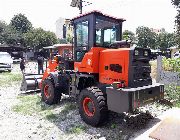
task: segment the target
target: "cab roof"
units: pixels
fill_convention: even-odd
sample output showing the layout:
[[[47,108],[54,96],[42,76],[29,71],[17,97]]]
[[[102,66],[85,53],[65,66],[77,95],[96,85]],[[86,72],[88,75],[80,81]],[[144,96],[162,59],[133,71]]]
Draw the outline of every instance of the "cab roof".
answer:
[[[120,22],[127,21],[125,19],[121,18],[119,18],[108,15],[96,10],[93,10],[95,11],[88,12],[84,14],[82,14],[78,16],[73,18],[72,21],[73,21],[82,17],[83,17],[94,14],[94,15],[101,16],[112,19],[113,20],[115,20]]]

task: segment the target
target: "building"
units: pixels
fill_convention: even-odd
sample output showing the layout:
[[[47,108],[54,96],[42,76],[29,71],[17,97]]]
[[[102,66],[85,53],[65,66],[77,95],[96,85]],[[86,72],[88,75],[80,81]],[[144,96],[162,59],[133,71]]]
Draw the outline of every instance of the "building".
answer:
[[[57,37],[57,38],[62,39],[63,37],[63,26],[65,23],[65,19],[60,17],[56,22],[56,33],[55,33]]]
[[[67,39],[67,40],[69,43],[73,35],[73,28],[70,23],[70,19],[60,18],[56,21],[56,34],[57,38],[62,39]]]
[[[156,33],[157,34],[163,33],[166,32],[164,28],[158,29],[150,28],[151,31]]]

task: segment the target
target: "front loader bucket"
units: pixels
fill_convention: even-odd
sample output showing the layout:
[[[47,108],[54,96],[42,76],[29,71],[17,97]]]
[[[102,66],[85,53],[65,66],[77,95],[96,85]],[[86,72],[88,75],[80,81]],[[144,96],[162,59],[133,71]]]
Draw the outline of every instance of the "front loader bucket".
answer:
[[[31,91],[40,90],[39,85],[42,79],[43,75],[35,74],[24,74],[23,77],[22,83],[21,84],[20,91],[27,92],[27,91]]]

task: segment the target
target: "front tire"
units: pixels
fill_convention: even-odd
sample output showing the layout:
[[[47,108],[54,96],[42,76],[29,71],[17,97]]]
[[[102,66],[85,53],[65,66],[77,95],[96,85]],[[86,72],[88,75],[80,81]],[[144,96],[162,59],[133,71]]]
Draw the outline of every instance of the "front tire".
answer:
[[[106,101],[106,99],[104,95],[101,91],[101,90],[96,87],[91,87],[86,89],[85,89],[80,93],[79,100],[79,112],[81,116],[82,119],[88,124],[94,126],[102,125],[107,120],[108,116],[108,111]]]
[[[46,104],[50,105],[59,103],[59,102],[61,98],[61,93],[59,93],[57,87],[56,89],[51,79],[45,79],[42,86],[42,92],[41,90],[42,96],[42,102],[43,100]]]

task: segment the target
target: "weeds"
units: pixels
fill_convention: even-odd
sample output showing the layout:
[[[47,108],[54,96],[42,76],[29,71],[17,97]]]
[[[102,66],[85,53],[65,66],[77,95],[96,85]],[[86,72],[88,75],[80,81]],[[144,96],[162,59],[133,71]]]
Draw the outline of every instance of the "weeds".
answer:
[[[70,133],[72,133],[79,134],[83,132],[87,129],[86,126],[82,125],[79,125],[75,126],[70,129]]]
[[[117,125],[113,123],[112,125],[111,123],[111,128],[114,129],[118,126]]]
[[[165,86],[165,98],[171,101],[174,101],[174,106],[179,107],[180,107],[180,86],[170,85],[169,86]]]

